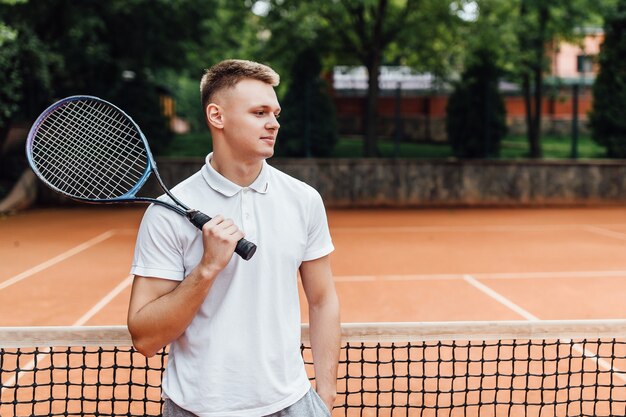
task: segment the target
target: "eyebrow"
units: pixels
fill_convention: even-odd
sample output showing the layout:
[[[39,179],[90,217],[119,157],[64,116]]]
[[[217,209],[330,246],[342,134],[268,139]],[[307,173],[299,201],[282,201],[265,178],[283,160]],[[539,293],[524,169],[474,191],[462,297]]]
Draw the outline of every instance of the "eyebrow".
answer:
[[[275,112],[281,112],[281,107],[279,106],[276,108],[275,109],[272,105],[266,104],[260,104],[256,105],[250,106],[251,109],[258,109],[260,108],[272,110],[273,108]]]

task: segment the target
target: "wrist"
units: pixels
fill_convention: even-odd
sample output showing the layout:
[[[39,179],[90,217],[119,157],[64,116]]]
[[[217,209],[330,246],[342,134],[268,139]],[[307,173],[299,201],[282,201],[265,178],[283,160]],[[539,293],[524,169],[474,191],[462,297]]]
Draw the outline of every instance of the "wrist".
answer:
[[[318,395],[322,400],[328,407],[331,411],[337,395],[336,391],[337,390],[317,388],[316,391]]]
[[[215,265],[211,263],[205,265],[201,263],[196,267],[196,272],[199,278],[203,280],[207,281],[213,280],[217,276],[221,269]]]

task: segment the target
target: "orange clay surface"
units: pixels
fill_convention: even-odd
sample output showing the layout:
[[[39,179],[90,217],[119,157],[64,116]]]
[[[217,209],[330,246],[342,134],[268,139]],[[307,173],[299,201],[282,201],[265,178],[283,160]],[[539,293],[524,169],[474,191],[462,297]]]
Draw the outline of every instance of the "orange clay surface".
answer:
[[[365,210],[329,210],[328,217],[336,250],[331,256],[343,322],[425,321],[624,318],[626,311],[626,208],[513,209]],[[85,206],[71,209],[36,209],[0,219],[0,326],[81,325],[125,325],[131,280],[128,275],[136,233],[144,207],[110,207]],[[306,299],[302,295],[302,321],[308,321]]]

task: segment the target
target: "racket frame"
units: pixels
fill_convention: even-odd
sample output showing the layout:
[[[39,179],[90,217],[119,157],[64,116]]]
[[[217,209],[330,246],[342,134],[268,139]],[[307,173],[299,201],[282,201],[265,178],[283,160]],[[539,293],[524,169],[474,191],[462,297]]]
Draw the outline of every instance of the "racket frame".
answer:
[[[61,194],[78,201],[97,204],[118,203],[155,203],[171,209],[184,216],[189,218],[198,212],[184,204],[172,194],[164,183],[159,173],[147,139],[135,121],[125,112],[117,106],[98,97],[86,95],[76,95],[65,98],[54,103],[41,113],[33,124],[29,132],[26,143],[26,154],[29,164],[39,179],[43,181],[48,187]],[[89,100],[101,103],[111,107],[122,114],[132,125],[142,142],[146,152],[146,167],[142,176],[129,191],[118,197],[103,199],[78,197],[65,192],[49,182],[39,170],[32,156],[33,144],[40,127],[51,113],[73,101]],[[153,198],[137,196],[136,194],[150,177],[153,173],[161,189],[174,201],[175,205]]]
[[[47,186],[55,191],[72,199],[83,202],[103,204],[112,203],[154,203],[172,210],[185,217],[195,226],[201,230],[203,225],[212,219],[207,215],[189,207],[176,198],[165,185],[161,178],[147,140],[145,136],[135,121],[125,112],[115,105],[98,97],[86,95],[76,95],[65,98],[54,103],[45,110],[36,120],[29,132],[26,144],[26,151],[28,162],[38,178],[42,180]],[[126,117],[138,134],[144,146],[146,153],[146,168],[142,175],[131,189],[118,197],[103,199],[78,197],[63,191],[49,182],[39,170],[33,159],[33,143],[40,127],[50,114],[60,107],[72,101],[91,100],[111,107]],[[140,197],[135,194],[145,183],[152,173],[154,175],[161,188],[165,193],[176,205],[158,199],[146,197]],[[254,254],[257,248],[255,244],[243,238],[237,242],[235,252],[245,260],[249,260]]]

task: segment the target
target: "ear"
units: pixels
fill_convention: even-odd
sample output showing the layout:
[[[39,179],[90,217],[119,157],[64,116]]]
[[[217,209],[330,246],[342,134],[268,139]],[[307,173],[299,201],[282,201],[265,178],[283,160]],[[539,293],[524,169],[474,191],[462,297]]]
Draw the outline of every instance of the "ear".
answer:
[[[213,127],[217,129],[223,129],[224,124],[223,121],[223,112],[222,108],[218,105],[214,103],[209,103],[205,109],[205,114],[209,127]]]

